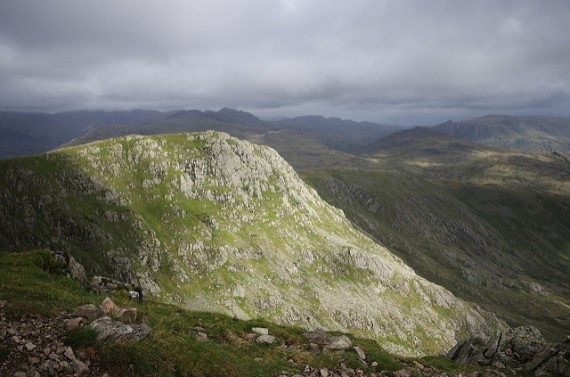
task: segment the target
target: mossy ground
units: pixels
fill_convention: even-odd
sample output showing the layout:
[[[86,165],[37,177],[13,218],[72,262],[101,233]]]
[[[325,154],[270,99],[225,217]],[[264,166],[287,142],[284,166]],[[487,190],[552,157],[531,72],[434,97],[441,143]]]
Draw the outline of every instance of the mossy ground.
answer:
[[[301,373],[306,365],[316,368],[338,368],[342,362],[349,368],[362,369],[367,373],[378,371],[392,372],[418,361],[422,364],[453,374],[481,370],[472,366],[461,366],[438,357],[418,359],[405,359],[394,356],[385,351],[372,339],[359,338],[346,334],[367,354],[367,363],[377,362],[379,366],[374,369],[363,366],[355,352],[348,350],[343,352],[328,351],[317,354],[309,352],[306,348],[305,330],[295,327],[277,325],[263,319],[243,320],[220,314],[184,310],[178,307],[146,300],[137,306],[139,318],[146,317],[152,329],[152,335],[137,344],[98,343],[93,332],[86,328],[70,331],[63,340],[66,344],[76,347],[90,347],[103,365],[114,375],[131,376],[278,376],[282,370],[292,374]],[[103,297],[86,292],[78,283],[55,271],[50,253],[43,251],[12,253],[0,251],[0,300],[8,301],[5,310],[9,316],[29,315],[52,316],[63,311],[72,311],[76,306],[87,303],[99,304]],[[265,327],[277,338],[274,345],[262,345],[246,341],[244,336],[250,332],[252,327]],[[114,301],[123,306],[132,306],[125,293],[113,296]],[[208,335],[208,342],[197,341],[196,332],[198,327]],[[8,355],[8,349],[0,348],[0,362]]]
[[[337,368],[343,361],[348,367],[363,368],[355,352],[325,352],[317,355],[309,352],[303,347],[306,342],[303,329],[277,325],[262,319],[245,321],[224,315],[205,312],[192,312],[173,306],[146,300],[137,306],[139,319],[146,316],[153,330],[152,336],[136,344],[97,344],[93,332],[85,329],[70,331],[64,340],[66,344],[77,346],[95,346],[97,354],[105,365],[117,375],[132,376],[276,376],[283,370],[298,374],[306,365],[327,368]],[[51,316],[62,311],[72,311],[74,307],[87,303],[99,303],[104,297],[88,293],[77,283],[53,270],[50,253],[43,251],[13,253],[0,252],[0,300],[7,300],[6,312],[11,316],[17,316],[22,314]],[[404,366],[399,359],[385,352],[372,340],[352,338],[354,343],[360,346],[371,360],[377,361],[382,370],[396,370]],[[275,345],[268,346],[248,342],[243,338],[254,327],[266,327],[277,339]],[[204,343],[197,341],[195,327],[201,327],[208,336],[209,341]],[[120,294],[112,298],[119,304],[132,305],[125,295]],[[7,355],[7,350],[0,349],[0,360]]]

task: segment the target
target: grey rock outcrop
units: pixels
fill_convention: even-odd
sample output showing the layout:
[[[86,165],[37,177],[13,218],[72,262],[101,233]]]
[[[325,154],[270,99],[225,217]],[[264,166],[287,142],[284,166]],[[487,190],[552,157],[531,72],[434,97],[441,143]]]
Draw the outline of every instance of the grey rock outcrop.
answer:
[[[323,349],[334,350],[344,350],[349,349],[352,345],[352,341],[345,335],[329,336],[326,331],[320,328],[318,328],[305,334],[306,339],[312,344],[323,347]]]
[[[84,286],[87,282],[88,278],[84,267],[72,256],[68,253],[63,251],[50,251],[53,257],[57,264],[60,271],[61,272],[66,274],[73,279],[78,281]]]
[[[125,324],[119,321],[114,320],[108,316],[103,316],[92,322],[89,326],[96,331],[97,331],[98,335],[97,339],[100,341],[117,341],[117,340],[129,342],[137,342],[147,337],[151,333],[151,329],[148,325],[143,323],[137,324]]]
[[[350,348],[352,346],[352,342],[346,335],[343,335],[339,336],[333,336],[327,339],[328,342],[326,346],[327,349],[336,350],[342,350]]]
[[[473,364],[491,366],[498,368],[505,368],[517,370],[532,370],[536,376],[549,375],[570,376],[570,342],[555,344],[548,344],[538,329],[531,326],[525,326],[506,330],[486,340],[478,338],[472,338],[458,344],[448,352],[447,357],[461,364]]]
[[[103,315],[103,311],[98,307],[93,304],[85,304],[75,308],[74,312],[70,315],[73,318],[83,317],[89,321],[92,321],[99,317]]]
[[[273,344],[275,341],[275,336],[269,335],[261,335],[256,338],[255,342],[259,344]]]

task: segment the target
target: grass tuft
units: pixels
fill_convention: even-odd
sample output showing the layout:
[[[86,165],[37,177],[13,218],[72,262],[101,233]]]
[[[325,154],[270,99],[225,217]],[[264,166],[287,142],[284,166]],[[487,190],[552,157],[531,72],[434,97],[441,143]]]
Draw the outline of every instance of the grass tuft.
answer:
[[[33,251],[14,253],[0,252],[0,299],[9,302],[5,311],[43,315],[53,315],[65,310],[73,308],[83,303],[93,301],[94,295],[86,292],[80,284],[55,271],[48,259],[52,257],[47,251]]]
[[[64,343],[70,346],[75,347],[85,347],[92,346],[96,345],[97,341],[97,333],[94,329],[87,327],[79,328],[73,329],[67,332],[65,336]]]
[[[10,349],[4,346],[0,346],[0,362],[3,362],[8,359],[8,357],[10,353]]]

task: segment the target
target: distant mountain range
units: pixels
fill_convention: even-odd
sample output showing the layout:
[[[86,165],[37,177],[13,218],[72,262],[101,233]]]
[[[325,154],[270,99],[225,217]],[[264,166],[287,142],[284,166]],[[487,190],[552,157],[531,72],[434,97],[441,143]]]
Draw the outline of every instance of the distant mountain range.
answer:
[[[325,118],[318,116],[308,116],[282,120],[274,122],[264,121],[247,112],[226,108],[217,111],[208,111],[192,110],[164,113],[156,111],[145,111],[141,110],[126,112],[85,111],[53,114],[35,113],[0,112],[0,157],[17,156],[44,152],[65,145],[75,145],[103,139],[131,134],[156,134],[186,132],[197,132],[211,130],[226,132],[236,137],[247,138],[258,133],[279,130],[290,131],[289,135],[298,134],[338,151],[350,151],[363,146],[373,140],[377,140],[384,136],[401,129],[395,126],[388,126],[367,122],[356,122],[334,118]]]
[[[0,112],[0,157],[17,156],[44,152],[65,145],[75,145],[103,139],[131,134],[156,134],[213,130],[229,133],[236,137],[248,139],[270,131],[288,131],[289,137],[309,139],[338,152],[357,152],[366,146],[405,129],[401,127],[367,122],[359,122],[319,116],[304,116],[274,121],[264,121],[247,112],[225,108],[218,111],[207,111],[193,110],[173,112],[165,112],[138,110],[132,111],[82,111],[52,114],[40,113]],[[466,121],[456,122],[450,121],[433,127],[433,129],[454,137],[501,150],[515,150],[533,152],[555,152],[565,153],[570,151],[570,118],[502,116],[493,115]]]
[[[0,158],[40,153],[56,148],[82,135],[99,126],[123,124],[131,125],[154,121],[169,114],[156,111],[135,110],[131,111],[82,111],[51,114],[43,113],[9,112],[0,112]]]

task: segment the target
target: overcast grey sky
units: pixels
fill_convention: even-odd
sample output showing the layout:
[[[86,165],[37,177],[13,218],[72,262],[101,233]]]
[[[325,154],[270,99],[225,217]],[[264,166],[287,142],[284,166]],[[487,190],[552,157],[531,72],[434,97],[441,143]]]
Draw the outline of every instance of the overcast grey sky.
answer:
[[[0,110],[57,111],[83,109],[218,109],[225,106],[250,111],[261,117],[313,114],[371,121],[418,124],[490,114],[546,114],[570,116],[570,1],[476,0],[195,0],[0,0]]]

